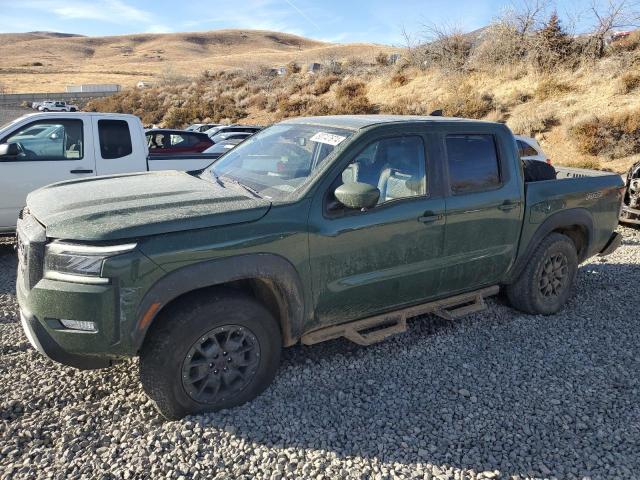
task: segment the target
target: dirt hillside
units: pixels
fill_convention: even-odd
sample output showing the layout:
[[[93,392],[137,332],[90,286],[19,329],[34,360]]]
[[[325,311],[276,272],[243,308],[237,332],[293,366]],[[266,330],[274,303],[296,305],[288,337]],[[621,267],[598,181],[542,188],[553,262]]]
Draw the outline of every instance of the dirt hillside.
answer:
[[[212,71],[237,68],[274,67],[293,61],[305,63],[348,57],[369,58],[381,50],[391,49],[369,44],[352,44],[342,45],[327,43],[279,32],[248,30],[221,30],[205,32],[164,34],[140,34],[119,36],[93,37],[45,32],[34,32],[18,34],[0,34],[0,56],[3,60],[0,69],[0,85],[9,93],[64,91],[66,85],[85,83],[116,83],[128,88],[141,81],[153,82],[162,77],[179,75],[188,76],[199,75],[204,69]]]

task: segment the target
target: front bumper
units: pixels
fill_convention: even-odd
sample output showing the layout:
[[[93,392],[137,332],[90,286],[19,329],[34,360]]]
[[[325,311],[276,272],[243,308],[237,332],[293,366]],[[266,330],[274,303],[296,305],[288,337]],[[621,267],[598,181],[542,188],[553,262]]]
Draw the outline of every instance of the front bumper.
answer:
[[[640,224],[640,210],[631,208],[623,204],[620,214],[619,221],[625,223]]]
[[[21,309],[20,314],[21,325],[31,345],[39,352],[52,360],[62,364],[80,369],[87,370],[105,368],[112,365],[113,361],[109,359],[76,354],[70,353],[54,340],[37,318],[33,315]]]

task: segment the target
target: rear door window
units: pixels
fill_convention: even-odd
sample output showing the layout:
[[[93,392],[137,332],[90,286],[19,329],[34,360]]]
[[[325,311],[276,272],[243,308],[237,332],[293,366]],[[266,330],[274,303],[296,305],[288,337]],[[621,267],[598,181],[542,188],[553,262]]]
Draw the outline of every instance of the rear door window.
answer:
[[[494,189],[500,186],[501,180],[498,158],[494,136],[489,134],[452,134],[446,136],[446,146],[450,186],[451,190],[455,195],[469,192],[475,192]]]
[[[182,147],[189,147],[195,145],[200,142],[198,136],[185,133],[186,134],[171,134],[170,137],[171,143],[171,147],[181,148]]]
[[[129,127],[127,122],[123,120],[98,120],[98,127],[101,155],[103,159],[115,159],[130,155],[132,151],[131,137]]]

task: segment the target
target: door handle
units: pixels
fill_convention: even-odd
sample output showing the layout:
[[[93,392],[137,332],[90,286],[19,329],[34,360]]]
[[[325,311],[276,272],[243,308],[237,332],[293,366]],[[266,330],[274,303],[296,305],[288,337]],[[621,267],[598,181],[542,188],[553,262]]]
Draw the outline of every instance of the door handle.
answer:
[[[506,211],[507,211],[511,210],[520,206],[520,202],[511,202],[507,201],[497,207],[501,210]]]
[[[70,173],[75,174],[84,174],[93,173],[93,170],[87,169],[73,169],[75,170],[70,170]]]
[[[418,217],[418,221],[422,223],[432,223],[436,221],[440,220],[444,217],[443,216],[442,214],[433,214],[429,215],[425,215],[420,217]]]

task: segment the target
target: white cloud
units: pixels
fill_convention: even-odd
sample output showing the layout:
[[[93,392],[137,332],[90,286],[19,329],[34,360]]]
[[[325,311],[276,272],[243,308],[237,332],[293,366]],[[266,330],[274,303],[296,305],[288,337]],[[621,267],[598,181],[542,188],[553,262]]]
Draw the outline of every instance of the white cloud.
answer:
[[[174,31],[171,27],[161,24],[151,24],[146,27],[145,33],[170,33]]]
[[[245,0],[242,9],[232,2],[221,2],[216,5],[215,16],[206,17],[181,23],[182,28],[200,29],[235,28],[278,31],[302,36],[314,34],[303,27],[308,24],[319,29],[316,24],[318,19],[313,22],[307,14],[301,14],[301,9],[292,6],[287,0]]]
[[[155,16],[147,11],[137,8],[126,3],[122,0],[97,0],[90,2],[67,0],[63,3],[56,0],[29,0],[22,2],[21,6],[28,8],[51,12],[63,20],[76,19],[93,20],[119,24],[124,23],[141,23],[146,24],[154,22]]]

